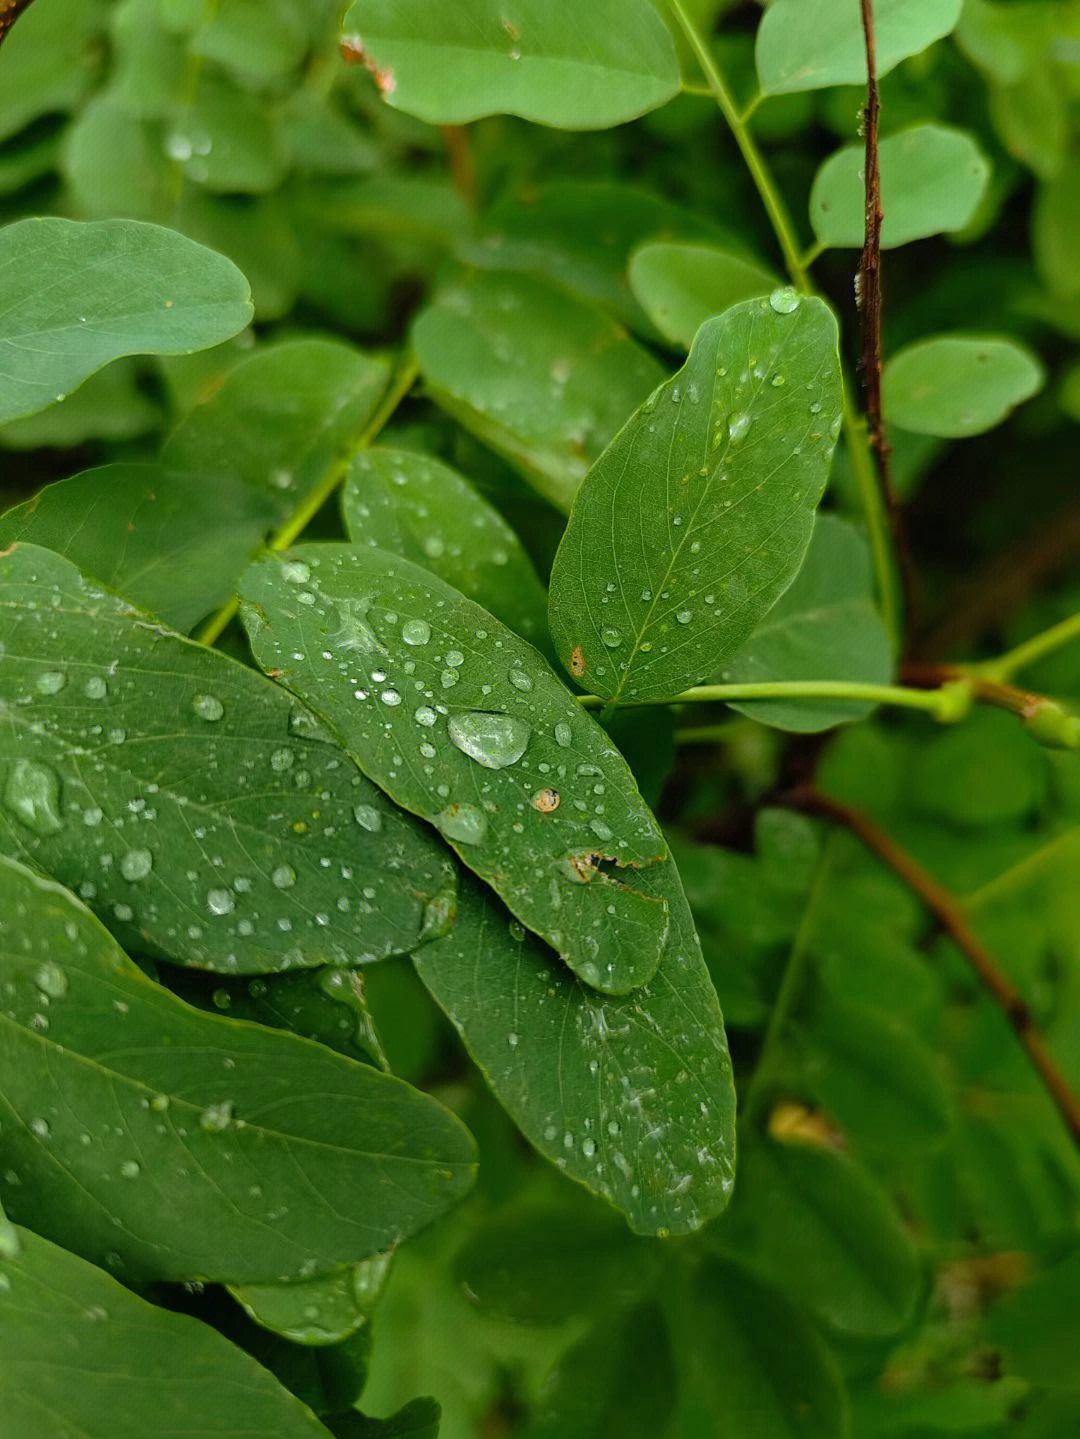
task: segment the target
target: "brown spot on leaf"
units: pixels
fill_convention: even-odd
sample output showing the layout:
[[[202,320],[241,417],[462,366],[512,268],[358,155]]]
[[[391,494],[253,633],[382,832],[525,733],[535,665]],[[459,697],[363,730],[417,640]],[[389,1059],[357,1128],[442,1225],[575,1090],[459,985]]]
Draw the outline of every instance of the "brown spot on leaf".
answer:
[[[560,797],[559,792],[551,788],[544,788],[532,797],[532,805],[541,813],[550,813],[557,809],[560,803]]]
[[[570,658],[570,669],[572,674],[576,677],[580,677],[585,673],[586,667],[586,662],[582,647],[579,645],[573,648]]]
[[[373,59],[366,51],[360,35],[347,35],[342,38],[339,49],[343,61],[348,64],[364,66],[372,76],[381,94],[386,95],[392,93],[396,88],[396,80],[391,69],[380,70]]]

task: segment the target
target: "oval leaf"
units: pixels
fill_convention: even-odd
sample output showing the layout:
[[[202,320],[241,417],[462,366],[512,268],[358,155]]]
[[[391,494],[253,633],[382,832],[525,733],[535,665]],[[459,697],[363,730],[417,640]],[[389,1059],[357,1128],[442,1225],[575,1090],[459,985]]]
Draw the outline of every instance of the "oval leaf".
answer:
[[[230,1291],[253,1321],[292,1343],[318,1347],[341,1344],[370,1322],[373,1310],[389,1276],[393,1251],[388,1251],[326,1275],[279,1284],[230,1286]]]
[[[51,217],[26,219],[0,229],[0,269],[4,277],[0,306],[0,424],[45,408],[115,358],[135,354],[177,354],[207,348],[234,335],[248,324],[253,314],[247,281],[229,260],[176,232],[129,220],[78,222]]]
[[[21,544],[0,560],[0,639],[5,651],[0,673],[0,852],[26,859],[79,892],[122,938],[179,961],[234,974],[334,963],[348,967],[412,949],[424,931],[426,908],[454,887],[453,869],[436,842],[386,801],[303,708],[254,671],[164,629],[87,582],[64,558]]]
[[[974,138],[964,131],[934,123],[913,126],[882,140],[879,149],[884,217],[881,233],[881,248],[894,248],[938,233],[960,231],[972,221],[986,192],[992,169]],[[863,247],[865,230],[865,147],[861,144],[846,146],[827,159],[815,178],[810,203],[810,220],[820,242],[827,246]]]
[[[642,245],[630,259],[629,280],[636,299],[664,337],[688,351],[703,322],[743,301],[771,292],[779,282],[774,274],[750,260],[714,246],[666,242]]]
[[[635,1232],[653,1235],[693,1231],[724,1208],[731,1190],[734,1167],[734,1091],[721,1014],[673,864],[647,872],[668,895],[673,921],[659,969],[648,984],[624,998],[606,998],[572,978],[549,950],[508,921],[506,913],[473,884],[462,890],[455,929],[413,956],[420,977],[452,1021],[493,1090],[531,1143],[571,1178],[600,1194],[624,1213]]]
[[[671,34],[648,0],[594,0],[579,8],[527,0],[457,0],[451,5],[433,7],[428,0],[356,0],[344,18],[345,47],[372,70],[384,98],[393,106],[434,124],[463,124],[486,115],[509,113],[543,124],[577,130],[614,126],[666,103],[682,86]]]
[[[589,466],[634,409],[664,377],[660,364],[605,313],[577,300],[546,280],[519,274],[480,272],[443,291],[420,315],[413,329],[413,344],[425,379],[439,405],[517,468],[538,491],[565,512]]]
[[[354,543],[397,554],[432,571],[466,596],[485,608],[518,634],[537,646],[547,640],[546,593],[518,536],[499,512],[485,501],[460,474],[432,456],[401,450],[375,449],[355,457],[350,469],[343,500],[346,525]]]
[[[293,1035],[196,1011],[142,974],[74,896],[9,860],[0,859],[0,1030],[0,1197],[11,1217],[95,1260],[107,1262],[130,1279],[262,1282],[310,1275],[391,1247],[429,1222],[468,1190],[474,1174],[474,1143],[458,1120],[427,1096],[398,1080]]]
[[[885,369],[883,387],[887,419],[909,431],[948,438],[960,438],[981,433],[1001,423],[1014,407],[1036,394],[1042,387],[1046,376],[1040,360],[1026,347],[1005,337],[952,335],[929,338],[907,346],[889,360]]]
[[[857,7],[838,4],[836,0],[772,0],[759,26],[756,44],[756,62],[761,88],[767,94],[812,90],[837,85],[866,85],[867,75],[864,40]],[[917,54],[952,31],[959,20],[963,0],[876,0],[874,7],[878,77],[884,76],[905,58]]]
[[[641,887],[647,869],[667,857],[666,843],[622,759],[598,724],[582,711],[539,654],[485,611],[423,569],[379,551],[324,545],[302,547],[285,556],[268,556],[250,569],[241,584],[245,620],[257,661],[317,708],[359,765],[396,803],[436,825],[467,865],[496,889],[519,919],[545,937],[590,985],[621,993],[645,982],[656,970],[667,928],[667,901]]]
[[[722,673],[723,681],[747,683],[827,680],[885,684],[892,678],[891,643],[875,601],[871,562],[867,544],[853,525],[832,515],[818,515],[803,569]],[[758,721],[796,732],[814,732],[865,717],[872,707],[867,704],[775,701],[735,702],[732,707]]]
[[[841,389],[835,320],[825,303],[781,289],[770,298],[740,304],[702,326],[684,369],[650,396],[595,464],[577,497],[551,573],[550,627],[559,659],[581,684],[597,695],[626,702],[668,697],[716,673],[795,578],[806,552],[841,422]]]
[[[211,1327],[184,1315],[151,1305],[99,1269],[24,1229],[18,1254],[0,1260],[0,1326],[5,1338],[0,1354],[0,1386],[9,1432],[21,1439],[55,1439],[62,1433],[123,1439],[143,1439],[162,1432],[163,1415],[173,1435],[198,1435],[200,1439],[232,1439],[239,1434],[272,1436],[276,1439],[328,1439],[329,1431],[265,1369]]]

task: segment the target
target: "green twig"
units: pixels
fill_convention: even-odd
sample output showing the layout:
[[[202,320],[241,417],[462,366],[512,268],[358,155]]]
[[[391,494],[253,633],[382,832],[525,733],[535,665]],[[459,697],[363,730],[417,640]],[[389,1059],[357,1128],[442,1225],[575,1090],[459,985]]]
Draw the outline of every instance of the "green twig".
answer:
[[[266,548],[271,552],[284,550],[294,542],[329,499],[344,479],[352,459],[356,454],[371,445],[396,411],[416,380],[419,370],[416,360],[410,356],[393,375],[382,400],[370,421],[288,519],[269,539]],[[214,613],[193,636],[197,641],[209,645],[215,643],[240,608],[238,598],[234,595]]]
[[[1018,672],[1072,641],[1080,637],[1080,612],[1041,632],[994,660],[971,667],[972,671],[994,681],[1007,682]]]
[[[803,681],[718,684],[694,687],[671,697],[644,701],[627,700],[625,706],[668,705],[717,701],[725,703],[768,700],[791,700],[833,702],[844,701],[889,705],[926,712],[944,724],[959,721],[968,713],[973,689],[965,678],[948,681],[935,689],[838,681]],[[585,708],[602,708],[607,702],[601,696],[579,695],[578,700]]]

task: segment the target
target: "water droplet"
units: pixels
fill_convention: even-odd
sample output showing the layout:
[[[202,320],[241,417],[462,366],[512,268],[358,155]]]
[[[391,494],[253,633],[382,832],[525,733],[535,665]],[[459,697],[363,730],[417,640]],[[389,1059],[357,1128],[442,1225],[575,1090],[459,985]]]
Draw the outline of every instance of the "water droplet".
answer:
[[[693,612],[688,609],[684,609],[676,612],[676,619],[679,624],[684,625],[689,624],[693,618]]]
[[[34,982],[36,987],[51,998],[62,999],[68,993],[68,978],[63,969],[56,963],[52,961],[44,961],[34,973]]]
[[[55,695],[65,687],[67,681],[65,673],[58,671],[45,671],[39,675],[36,681],[36,690],[43,695]]]
[[[422,619],[414,619],[406,621],[403,625],[401,633],[403,642],[411,646],[423,646],[429,642],[431,635],[430,625]]]
[[[558,745],[565,748],[571,745],[573,736],[571,726],[565,722],[558,722],[554,728],[554,737]]]
[[[590,823],[590,829],[600,840],[606,841],[611,839],[613,833],[609,826],[603,821],[599,819],[593,819]]]
[[[382,829],[382,817],[380,813],[373,805],[361,804],[354,807],[354,817],[357,823],[368,832],[377,833]]]
[[[207,722],[213,722],[221,719],[224,709],[222,702],[215,696],[207,694],[197,694],[192,701],[192,708],[197,716]]]
[[[271,882],[278,889],[291,889],[297,880],[296,872],[290,864],[280,864],[271,872]]]
[[[294,756],[291,750],[282,748],[274,751],[270,757],[270,765],[273,770],[280,773],[290,769],[294,763]]]
[[[380,698],[384,704],[391,707],[395,707],[401,704],[401,695],[397,690],[390,688],[381,692]]]
[[[437,827],[445,837],[463,844],[479,844],[483,839],[487,829],[487,820],[482,811],[468,804],[452,804],[438,814],[435,821]]]
[[[457,650],[452,649],[447,651],[445,658],[446,665],[452,668],[458,668],[464,664],[465,657],[463,653]]]
[[[456,747],[483,767],[494,770],[506,767],[518,761],[527,747],[531,734],[531,728],[526,722],[514,716],[480,711],[471,711],[451,716],[448,726],[449,736]]]
[[[119,866],[121,874],[125,880],[133,882],[144,878],[150,873],[153,866],[153,855],[148,849],[133,849],[125,853],[121,858]]]
[[[526,692],[532,690],[532,680],[525,672],[519,669],[511,669],[508,673],[508,679],[511,685],[521,691]]]
[[[310,578],[311,573],[310,568],[306,563],[295,561],[287,561],[282,564],[281,571],[282,577],[287,581],[293,583],[306,583]]]
[[[618,629],[611,627],[604,627],[601,632],[601,639],[604,645],[609,648],[615,648],[619,646],[623,643],[623,637],[621,633]]]
[[[414,712],[414,718],[419,725],[426,727],[430,727],[434,726],[437,720],[436,712],[429,706],[421,706]]]
[[[769,303],[774,312],[785,315],[793,313],[800,307],[801,299],[797,292],[790,286],[784,286],[773,291],[769,297]]]
[[[51,1134],[51,1127],[46,1119],[38,1117],[33,1117],[29,1122],[29,1128],[32,1134],[36,1137],[43,1140],[49,1138]]]
[[[106,698],[108,688],[105,679],[99,676],[91,676],[86,681],[83,687],[86,697],[95,700]]]
[[[229,890],[222,888],[214,888],[207,893],[207,907],[212,914],[220,916],[233,912],[235,906],[235,898]]]
[[[200,1128],[208,1132],[222,1132],[229,1128],[233,1117],[233,1103],[229,1101],[223,1101],[219,1103],[208,1105],[201,1113],[199,1119]]]
[[[728,434],[732,442],[737,442],[744,437],[751,425],[753,419],[747,412],[738,412],[730,417],[728,423]]]
[[[439,558],[443,555],[445,548],[443,540],[436,536],[429,536],[424,542],[423,547],[425,554],[430,558],[435,559]]]
[[[11,768],[5,791],[5,803],[23,825],[41,837],[58,833],[63,827],[60,812],[60,793],[59,780],[53,770],[28,759],[18,759]]]
[[[587,1159],[591,1159],[595,1155],[596,1149],[595,1142],[590,1138],[586,1137],[582,1141],[581,1147],[583,1156]]]
[[[128,1179],[137,1178],[141,1172],[141,1168],[138,1162],[134,1160],[128,1160],[121,1163],[119,1172],[121,1176]]]

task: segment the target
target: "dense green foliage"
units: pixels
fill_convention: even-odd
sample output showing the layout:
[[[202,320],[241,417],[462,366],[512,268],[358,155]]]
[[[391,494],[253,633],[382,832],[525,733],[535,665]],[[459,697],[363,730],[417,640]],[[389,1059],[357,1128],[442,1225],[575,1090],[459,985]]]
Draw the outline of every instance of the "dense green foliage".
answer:
[[[883,377],[892,496],[860,411],[855,274],[864,231],[866,48],[857,0],[32,0],[0,46],[0,1420],[6,1439],[301,1439],[713,1439],[1071,1439],[1080,1429],[1080,1044],[1080,528],[1071,473],[1080,455],[1080,3],[1076,0],[876,0],[885,291]]]

